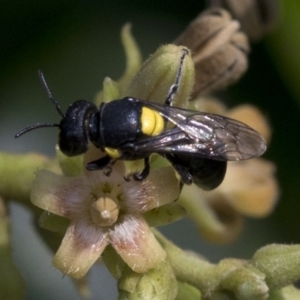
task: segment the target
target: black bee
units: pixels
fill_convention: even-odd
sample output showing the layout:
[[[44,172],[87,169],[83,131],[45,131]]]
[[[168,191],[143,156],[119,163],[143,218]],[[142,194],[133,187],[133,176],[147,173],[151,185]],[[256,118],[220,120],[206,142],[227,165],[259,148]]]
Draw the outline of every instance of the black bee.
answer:
[[[133,176],[135,180],[142,180],[146,178],[150,170],[149,157],[152,153],[156,153],[166,158],[180,175],[183,183],[188,184],[194,183],[202,189],[210,190],[216,187],[222,182],[226,172],[227,161],[234,161],[243,160],[262,155],[266,149],[266,144],[264,138],[250,127],[238,121],[218,115],[184,109],[171,106],[180,84],[183,61],[189,50],[184,49],[175,82],[171,87],[164,104],[141,100],[136,98],[128,97],[101,104],[98,109],[92,102],[81,100],[76,101],[70,105],[64,115],[58,103],[53,97],[46,83],[43,74],[39,71],[41,81],[62,119],[59,123],[42,124],[38,123],[23,129],[14,136],[18,137],[31,130],[42,127],[58,127],[60,130],[58,143],[61,151],[68,156],[76,156],[86,152],[90,142],[100,149],[106,152],[106,156],[85,165],[88,170],[96,170],[103,169],[117,160],[130,160],[145,159],[144,169]]]

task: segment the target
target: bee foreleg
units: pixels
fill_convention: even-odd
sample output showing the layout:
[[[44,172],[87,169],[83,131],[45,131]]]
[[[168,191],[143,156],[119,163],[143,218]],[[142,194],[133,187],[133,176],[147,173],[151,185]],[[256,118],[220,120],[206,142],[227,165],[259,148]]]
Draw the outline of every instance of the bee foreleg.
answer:
[[[133,174],[133,176],[134,180],[138,181],[142,181],[143,180],[149,175],[150,169],[149,157],[146,157],[144,160],[144,168],[141,172]]]
[[[107,155],[97,160],[90,162],[86,165],[86,169],[90,171],[96,170],[100,170],[104,168],[111,162],[112,158],[109,156]]]

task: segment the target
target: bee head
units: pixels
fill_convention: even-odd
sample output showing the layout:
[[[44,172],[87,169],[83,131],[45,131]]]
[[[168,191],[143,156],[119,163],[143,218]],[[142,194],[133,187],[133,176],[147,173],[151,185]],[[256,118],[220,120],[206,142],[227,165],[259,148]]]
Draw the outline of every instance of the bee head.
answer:
[[[97,107],[91,102],[83,100],[78,100],[70,105],[65,114],[59,125],[60,130],[59,137],[59,145],[60,149],[65,155],[70,156],[74,156],[85,153],[88,149],[89,137],[89,122],[92,115],[98,111]]]
[[[89,122],[92,115],[98,111],[96,106],[92,103],[84,100],[79,100],[70,105],[67,110],[66,114],[63,113],[58,102],[54,99],[46,82],[43,73],[39,70],[39,77],[46,92],[48,96],[55,106],[58,113],[61,115],[62,119],[60,123],[37,123],[28,127],[24,128],[15,135],[16,138],[28,132],[38,128],[45,127],[59,127],[60,131],[59,136],[59,142],[58,142],[60,149],[65,155],[70,156],[75,156],[83,153],[87,151],[88,147],[89,139]]]

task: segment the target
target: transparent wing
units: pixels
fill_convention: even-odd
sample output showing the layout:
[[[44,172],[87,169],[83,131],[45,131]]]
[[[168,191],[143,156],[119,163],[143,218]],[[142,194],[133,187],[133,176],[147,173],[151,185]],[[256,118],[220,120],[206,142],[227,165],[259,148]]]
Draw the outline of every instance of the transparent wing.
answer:
[[[250,127],[238,121],[223,116],[194,111],[172,107],[150,102],[140,101],[146,106],[159,112],[168,122],[172,124],[171,128],[167,129],[157,136],[146,137],[136,140],[134,144],[130,145],[136,153],[157,153],[161,154],[168,153],[188,153],[191,155],[219,160],[243,160],[262,155],[266,149],[266,143],[263,137]]]

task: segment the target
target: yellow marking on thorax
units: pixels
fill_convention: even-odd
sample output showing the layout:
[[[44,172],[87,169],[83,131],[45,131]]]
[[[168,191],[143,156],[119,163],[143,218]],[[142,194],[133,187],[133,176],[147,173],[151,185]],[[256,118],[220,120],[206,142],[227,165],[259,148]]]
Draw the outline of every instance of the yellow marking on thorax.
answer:
[[[164,127],[164,122],[163,118],[159,113],[154,110],[150,109],[146,107],[143,107],[141,116],[142,132],[146,135],[153,136],[157,135],[163,131]]]

